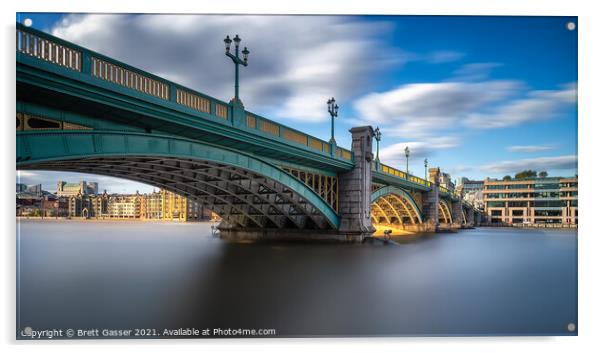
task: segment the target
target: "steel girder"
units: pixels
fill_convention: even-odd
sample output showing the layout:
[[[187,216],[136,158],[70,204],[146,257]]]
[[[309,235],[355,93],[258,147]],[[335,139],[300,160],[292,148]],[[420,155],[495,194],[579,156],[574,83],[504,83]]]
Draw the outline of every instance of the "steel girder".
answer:
[[[329,205],[304,184],[277,167],[244,154],[173,137],[125,133],[115,139],[116,131],[111,133],[94,131],[60,132],[17,133],[17,169],[36,169],[73,171],[114,176],[146,183],[186,196],[209,207],[233,225],[242,227],[263,228],[338,229],[338,217]],[[111,135],[111,146],[107,147],[106,135]],[[165,147],[166,151],[157,151],[157,147]],[[149,152],[141,154],[140,149]],[[135,139],[136,145],[131,144]]]

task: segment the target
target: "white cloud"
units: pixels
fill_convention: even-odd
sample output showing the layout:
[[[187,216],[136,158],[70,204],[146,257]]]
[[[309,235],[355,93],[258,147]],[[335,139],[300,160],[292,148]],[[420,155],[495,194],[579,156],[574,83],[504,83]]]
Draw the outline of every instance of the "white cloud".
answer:
[[[273,118],[279,117],[308,121],[321,121],[329,119],[325,109],[325,100],[334,95],[340,103],[362,93],[379,73],[388,68],[398,67],[411,59],[411,55],[396,48],[388,47],[383,37],[393,25],[387,22],[363,22],[356,18],[333,16],[247,16],[173,15],[140,15],[136,16],[92,14],[68,16],[54,28],[53,34],[72,41],[153,73],[158,73],[179,83],[215,97],[228,101],[233,96],[233,64],[224,54],[223,37],[238,34],[243,40],[241,45],[250,48],[249,66],[241,69],[241,98],[248,109],[255,111],[276,107]]]
[[[544,157],[497,162],[481,166],[481,171],[493,173],[516,173],[526,169],[539,170],[571,170],[576,172],[577,168],[577,156],[573,155],[564,155],[566,156]]]
[[[557,117],[561,110],[571,105],[576,107],[577,95],[576,84],[569,84],[558,90],[538,90],[528,92],[525,98],[513,100],[498,107],[489,113],[475,113],[470,115],[464,122],[464,124],[473,128],[499,128],[508,127],[530,122],[543,120]]]
[[[481,63],[469,63],[462,66],[454,72],[453,80],[466,81],[480,81],[489,79],[491,73],[493,69],[497,67],[502,66],[500,63],[486,62]]]
[[[436,64],[441,63],[445,63],[457,61],[463,58],[465,54],[460,52],[454,51],[434,51],[426,55],[426,60],[431,63]]]
[[[406,145],[410,150],[410,155],[412,159],[422,159],[436,153],[437,150],[442,150],[452,148],[459,144],[458,138],[454,136],[440,136],[438,137],[431,137],[427,139],[419,141],[409,141],[396,143],[380,149],[379,154],[380,159],[387,163],[396,164],[405,163],[405,151]]]
[[[487,104],[506,98],[522,87],[522,83],[515,81],[487,81],[478,83],[458,82],[424,83],[406,84],[386,92],[371,93],[362,97],[355,102],[354,106],[364,120],[373,124],[385,124],[395,135],[408,137],[427,133],[452,127],[469,114],[480,109]]]
[[[546,151],[554,149],[554,147],[547,145],[516,145],[514,146],[509,146],[507,149],[512,152],[529,153]]]

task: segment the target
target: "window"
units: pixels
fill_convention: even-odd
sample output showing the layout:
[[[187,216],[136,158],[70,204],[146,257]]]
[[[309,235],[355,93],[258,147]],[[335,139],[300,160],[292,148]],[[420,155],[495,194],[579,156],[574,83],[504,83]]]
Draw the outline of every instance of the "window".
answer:
[[[525,189],[529,188],[529,185],[527,184],[510,184],[512,185],[508,185],[508,189]]]
[[[523,223],[523,219],[521,218],[512,218],[512,223]]]
[[[528,202],[524,201],[516,201],[512,202],[508,202],[508,207],[528,207]]]
[[[505,185],[487,185],[486,189],[489,190],[494,190],[505,189]]]
[[[534,201],[534,207],[564,207],[565,205],[565,201]]]
[[[487,203],[487,207],[505,207],[505,202],[495,201],[488,201]]]
[[[512,216],[523,216],[523,210],[512,210]]]
[[[491,216],[502,216],[502,211],[500,210],[492,210],[491,212]]]
[[[534,215],[537,216],[562,216],[562,211],[560,210],[535,210]]]

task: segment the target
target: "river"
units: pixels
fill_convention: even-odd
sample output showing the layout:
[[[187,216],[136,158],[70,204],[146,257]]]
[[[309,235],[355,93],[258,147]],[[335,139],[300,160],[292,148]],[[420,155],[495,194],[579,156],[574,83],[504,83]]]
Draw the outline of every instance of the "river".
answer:
[[[541,230],[498,228],[484,228],[432,235],[402,244],[230,243],[212,236],[209,223],[172,223],[65,221],[27,221],[18,223],[18,295],[17,330],[29,327],[36,329],[154,329],[158,330],[183,328],[210,329],[275,329],[277,337],[401,335],[571,335],[569,324],[577,324],[577,230]]]

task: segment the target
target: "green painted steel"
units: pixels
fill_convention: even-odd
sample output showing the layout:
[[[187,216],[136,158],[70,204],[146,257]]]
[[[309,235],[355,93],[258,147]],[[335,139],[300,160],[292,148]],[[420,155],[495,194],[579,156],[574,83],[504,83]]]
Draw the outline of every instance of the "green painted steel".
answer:
[[[241,152],[193,140],[160,135],[128,132],[75,130],[76,131],[26,131],[17,133],[17,167],[50,161],[78,159],[89,157],[106,157],[149,156],[180,158],[184,158],[223,164],[253,172],[276,181],[291,189],[318,209],[334,229],[339,229],[339,217],[333,209],[308,186],[276,166]]]
[[[402,178],[385,173],[378,171],[372,170],[372,177],[373,181],[378,183],[395,186],[401,188],[408,190],[417,191],[428,191],[432,188],[430,186],[426,186],[422,184],[415,183],[404,178]]]
[[[420,224],[423,222],[423,217],[422,213],[420,209],[413,198],[408,192],[403,189],[393,186],[387,186],[378,189],[372,193],[371,198],[371,203],[375,202],[380,198],[389,194],[394,194],[399,196],[403,198],[409,202],[412,208],[418,216]]]
[[[169,123],[181,130],[190,128],[205,132],[209,131],[220,134],[231,139],[252,142],[263,147],[292,154],[308,160],[308,165],[316,162],[326,168],[336,171],[350,170],[353,166],[353,153],[348,150],[338,158],[336,153],[332,155],[326,151],[312,148],[309,142],[311,139],[327,145],[327,142],[252,113],[242,110],[238,113],[239,107],[203,94],[95,52],[40,31],[17,24],[17,30],[70,48],[81,53],[82,67],[81,71],[71,69],[17,49],[17,83],[23,83],[70,96],[143,115],[160,121],[157,125]],[[116,67],[119,72],[124,70],[159,83],[168,87],[167,99],[140,91],[121,84],[120,76],[113,73],[110,80],[93,75],[95,69],[91,63],[93,57]],[[275,126],[280,130],[289,130],[306,137],[308,143],[303,145],[282,136],[268,133],[256,128],[249,128],[246,123],[246,114],[252,115]],[[210,101],[211,108],[208,113],[194,109],[184,104],[178,103],[176,93],[178,89]],[[229,115],[225,119],[217,115],[216,109],[217,105],[228,107]]]

